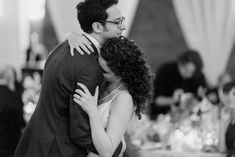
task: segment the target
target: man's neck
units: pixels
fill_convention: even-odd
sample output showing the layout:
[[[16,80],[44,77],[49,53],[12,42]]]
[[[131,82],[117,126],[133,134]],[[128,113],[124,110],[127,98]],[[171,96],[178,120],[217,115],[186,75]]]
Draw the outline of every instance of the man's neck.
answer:
[[[90,33],[92,34],[88,34],[90,35],[98,41],[101,46],[102,46],[105,41],[104,40],[100,35],[94,33]]]

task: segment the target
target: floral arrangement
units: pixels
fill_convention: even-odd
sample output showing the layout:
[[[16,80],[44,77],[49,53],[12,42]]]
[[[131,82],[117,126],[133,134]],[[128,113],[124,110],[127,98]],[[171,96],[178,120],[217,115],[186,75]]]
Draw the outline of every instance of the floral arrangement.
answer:
[[[166,115],[159,115],[157,119],[154,121],[149,120],[148,116],[146,114],[143,119],[139,121],[136,120],[128,130],[128,134],[129,134],[132,142],[137,148],[142,149],[154,149],[158,148],[165,149],[169,149],[177,151],[216,151],[216,147],[215,147],[218,143],[219,126],[218,115],[219,111],[217,107],[213,105],[205,98],[199,102],[195,99],[185,101],[181,103],[178,109]]]

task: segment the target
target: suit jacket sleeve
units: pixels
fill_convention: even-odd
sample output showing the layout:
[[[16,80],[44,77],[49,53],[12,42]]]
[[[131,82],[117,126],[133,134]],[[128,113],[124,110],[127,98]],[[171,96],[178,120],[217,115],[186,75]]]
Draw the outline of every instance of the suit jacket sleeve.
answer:
[[[91,133],[89,119],[87,113],[77,104],[73,101],[73,95],[71,95],[70,98],[70,132],[71,138],[74,143],[80,147],[88,150],[89,151],[95,151],[94,147],[92,143]],[[76,81],[85,85],[89,90],[93,95],[95,90],[95,89],[101,80],[101,71],[99,71],[99,67],[96,65],[88,65],[80,70],[76,77]]]

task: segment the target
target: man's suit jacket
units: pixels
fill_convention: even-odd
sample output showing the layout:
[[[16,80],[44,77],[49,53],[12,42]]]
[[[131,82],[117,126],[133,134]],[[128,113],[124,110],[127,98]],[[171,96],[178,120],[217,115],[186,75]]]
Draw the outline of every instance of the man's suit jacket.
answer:
[[[54,49],[50,54],[45,65],[40,96],[37,106],[16,149],[14,157],[85,157],[89,151],[95,151],[92,142],[88,115],[81,108],[80,106],[73,101],[73,95],[77,87],[77,81],[87,86],[90,91],[94,94],[95,88],[103,82],[102,70],[98,63],[98,52],[93,53],[90,55],[85,54],[81,55],[75,52],[75,56],[71,57],[69,51],[69,47],[67,42],[63,42]]]

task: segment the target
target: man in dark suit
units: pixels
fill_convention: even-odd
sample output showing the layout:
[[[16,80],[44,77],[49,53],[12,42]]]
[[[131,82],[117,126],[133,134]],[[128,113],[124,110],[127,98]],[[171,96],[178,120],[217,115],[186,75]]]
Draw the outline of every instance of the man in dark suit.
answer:
[[[75,56],[71,57],[69,47],[67,41],[64,42],[57,46],[50,54],[45,65],[43,76],[41,92],[38,104],[20,141],[15,152],[15,157],[85,157],[89,151],[96,152],[92,142],[89,121],[86,113],[72,100],[73,98],[74,90],[78,87],[75,85],[79,82],[87,86],[92,93],[94,93],[95,87],[103,82],[102,71],[98,63],[99,47],[109,38],[120,35],[125,28],[125,27],[120,20],[122,19],[120,11],[117,7],[117,0],[86,0],[77,5],[77,17],[83,31],[87,33],[85,36],[91,41],[93,49],[96,51],[90,55],[81,55],[77,53]]]

